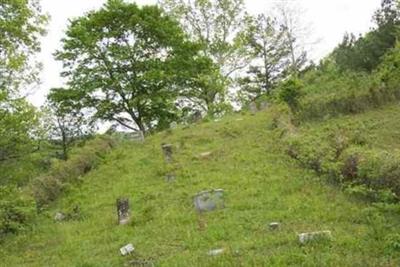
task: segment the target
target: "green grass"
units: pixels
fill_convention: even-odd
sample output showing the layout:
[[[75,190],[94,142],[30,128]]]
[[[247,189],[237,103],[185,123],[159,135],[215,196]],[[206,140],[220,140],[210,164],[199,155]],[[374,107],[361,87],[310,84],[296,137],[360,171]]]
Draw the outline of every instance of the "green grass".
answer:
[[[131,259],[149,260],[157,266],[396,266],[400,265],[399,236],[395,235],[400,226],[400,217],[394,212],[390,213],[379,208],[349,197],[338,189],[323,183],[313,172],[300,168],[297,163],[284,154],[283,149],[274,131],[270,130],[271,118],[267,111],[253,116],[245,115],[228,117],[218,122],[210,122],[161,133],[148,138],[144,144],[124,144],[108,155],[103,165],[88,174],[81,185],[73,188],[48,210],[40,215],[33,230],[17,236],[11,236],[3,240],[0,249],[1,266],[122,266]],[[192,198],[198,191],[222,187],[225,191],[226,209],[200,214],[194,210]],[[117,226],[115,202],[121,196],[130,197],[133,219],[130,225]],[[334,238],[330,241],[301,246],[297,239],[297,232],[331,230]],[[55,212],[69,209],[79,204],[82,214],[82,220],[55,223],[53,217]],[[163,160],[160,143],[170,143],[174,145],[175,162],[169,167]],[[381,117],[378,109],[369,114],[343,117],[343,121],[364,118],[372,122]],[[134,254],[123,258],[119,253],[119,247],[131,242],[137,248]],[[279,231],[270,231],[267,224],[276,220],[282,223]],[[223,247],[226,252],[217,256],[208,256],[207,251]],[[166,182],[163,176],[173,170],[177,177],[175,182]],[[211,150],[212,154],[208,159],[198,159],[197,154]],[[388,143],[397,138],[395,132],[388,133],[384,135]],[[380,111],[394,115],[399,107],[388,107],[390,112]],[[389,120],[375,122],[390,125]]]

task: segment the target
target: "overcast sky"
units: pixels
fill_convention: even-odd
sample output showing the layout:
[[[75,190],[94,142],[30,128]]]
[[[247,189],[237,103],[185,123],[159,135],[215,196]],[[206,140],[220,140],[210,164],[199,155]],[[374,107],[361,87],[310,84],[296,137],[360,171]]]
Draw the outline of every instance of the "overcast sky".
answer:
[[[319,59],[331,51],[342,39],[344,32],[351,32],[356,34],[363,33],[369,30],[372,25],[371,18],[374,12],[380,5],[381,0],[291,0],[298,2],[304,10],[303,15],[304,22],[312,24],[313,34],[319,41],[310,52],[310,57],[314,59]],[[44,101],[49,88],[62,86],[63,82],[59,75],[62,69],[59,62],[54,61],[53,56],[54,51],[60,47],[60,40],[63,36],[68,24],[68,19],[82,15],[89,10],[96,9],[102,6],[106,0],[42,0],[41,3],[44,11],[51,15],[51,19],[48,26],[48,34],[43,40],[42,47],[42,51],[39,56],[39,60],[44,64],[41,76],[41,85],[29,96],[29,100],[35,105],[40,106]],[[255,14],[262,12],[268,12],[273,4],[280,0],[245,0],[248,9],[250,13]],[[136,3],[141,4],[154,4],[157,0],[137,0]]]

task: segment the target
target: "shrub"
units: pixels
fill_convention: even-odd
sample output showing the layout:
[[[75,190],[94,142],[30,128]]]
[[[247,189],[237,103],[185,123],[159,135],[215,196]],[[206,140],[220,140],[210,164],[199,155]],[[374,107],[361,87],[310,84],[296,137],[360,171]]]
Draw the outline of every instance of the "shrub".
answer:
[[[279,99],[280,99],[286,103],[290,108],[293,113],[295,113],[298,111],[300,102],[300,98],[303,94],[302,90],[303,88],[303,84],[300,79],[295,78],[291,78],[286,81],[282,82],[279,89]]]
[[[16,233],[23,230],[28,227],[30,223],[33,219],[35,215],[35,204],[33,200],[29,197],[24,195],[17,187],[13,186],[0,186],[0,235],[12,233]]]
[[[97,166],[106,153],[108,153],[114,145],[114,141],[109,137],[103,136],[87,142],[85,146],[72,152],[69,161],[58,161],[54,164],[49,173],[38,177],[31,183],[31,190],[38,206],[41,207],[57,199],[58,196],[67,188],[69,184],[79,181],[82,176]]]

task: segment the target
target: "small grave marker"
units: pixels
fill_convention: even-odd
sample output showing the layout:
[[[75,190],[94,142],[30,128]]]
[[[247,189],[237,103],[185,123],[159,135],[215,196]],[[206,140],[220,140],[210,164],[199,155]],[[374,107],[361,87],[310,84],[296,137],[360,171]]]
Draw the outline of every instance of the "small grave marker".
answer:
[[[252,114],[254,114],[258,111],[257,104],[255,102],[251,102],[249,105],[249,109]]]
[[[201,192],[195,195],[194,198],[194,205],[197,211],[201,212],[212,211],[216,209],[221,209],[225,207],[224,204],[224,200],[223,198],[224,194],[224,190],[220,189],[215,189],[217,190],[205,191]]]
[[[122,256],[125,256],[131,254],[134,250],[134,249],[133,245],[129,243],[129,244],[126,245],[120,248],[120,252]]]
[[[129,199],[127,198],[120,198],[118,199],[117,200],[117,204],[116,202],[117,208],[118,220],[118,224],[123,225],[129,223],[130,219],[130,214]]]
[[[269,224],[269,229],[271,230],[275,230],[279,229],[280,225],[281,224],[277,222],[273,222]]]
[[[54,217],[54,220],[58,222],[64,221],[66,219],[66,215],[65,214],[61,212],[57,212]]]
[[[260,110],[266,110],[268,107],[269,106],[268,102],[264,101],[263,100],[260,104]]]
[[[138,132],[133,132],[132,134],[133,140],[140,142],[144,142],[145,139],[144,134],[142,131],[136,131]]]
[[[172,153],[173,155],[172,145],[170,144],[162,144],[162,150],[164,154],[165,159],[167,163],[171,163],[172,161]]]
[[[218,249],[215,249],[211,250],[206,254],[209,256],[216,256],[222,254],[224,251],[224,249],[222,248]]]
[[[332,237],[331,231],[318,231],[314,232],[302,233],[298,235],[299,241],[302,244],[306,244],[307,242],[319,240],[330,240]]]
[[[165,179],[167,182],[172,182],[176,180],[176,178],[175,174],[169,173],[170,174],[166,174]]]

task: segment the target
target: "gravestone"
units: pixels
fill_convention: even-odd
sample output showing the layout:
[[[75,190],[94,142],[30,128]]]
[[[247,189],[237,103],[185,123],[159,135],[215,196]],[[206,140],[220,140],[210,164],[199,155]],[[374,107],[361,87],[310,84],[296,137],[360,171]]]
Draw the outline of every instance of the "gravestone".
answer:
[[[131,139],[135,141],[141,142],[145,142],[143,141],[145,140],[144,135],[142,131],[135,131],[137,132],[132,132],[131,135]]]
[[[116,203],[117,207],[118,220],[118,224],[123,225],[129,223],[130,219],[130,214],[129,199],[127,198],[118,198]]]
[[[280,223],[276,222],[273,222],[269,224],[269,229],[272,230],[278,230],[280,226]]]
[[[251,114],[255,114],[258,110],[257,105],[255,102],[250,102],[249,107],[249,111],[250,109]]]
[[[172,152],[173,154],[172,145],[170,144],[162,144],[162,150],[164,154],[165,159],[167,163],[171,163],[172,161]]]
[[[172,129],[176,129],[178,125],[177,122],[173,121],[175,122],[171,122],[170,124],[170,128]]]
[[[170,174],[166,174],[165,179],[167,182],[171,182],[176,180],[176,178],[175,174],[169,173]]]
[[[268,102],[264,101],[263,100],[260,104],[260,108],[258,109],[262,110],[266,110],[267,109],[269,105],[268,106]]]
[[[134,249],[133,245],[129,243],[129,244],[126,245],[120,248],[120,252],[122,256],[125,256],[131,254],[134,250]]]
[[[194,205],[197,211],[201,212],[212,211],[216,209],[220,209],[224,208],[224,190],[220,189],[214,189],[216,190],[204,191],[199,193],[194,196]]]
[[[215,249],[211,250],[206,254],[209,256],[216,256],[222,254],[224,251],[224,249],[222,248],[218,249]]]
[[[207,159],[211,157],[212,156],[212,152],[208,151],[209,152],[204,152],[199,154],[197,157],[199,159]]]
[[[66,215],[65,214],[61,212],[57,212],[54,217],[54,220],[58,222],[64,221],[66,219]]]
[[[191,120],[193,123],[200,122],[198,121],[202,120],[202,116],[201,111],[197,110],[193,113],[193,114],[191,118]]]
[[[318,231],[314,232],[302,233],[298,235],[299,241],[302,244],[306,244],[307,242],[321,240],[330,240],[332,236],[331,231]]]

